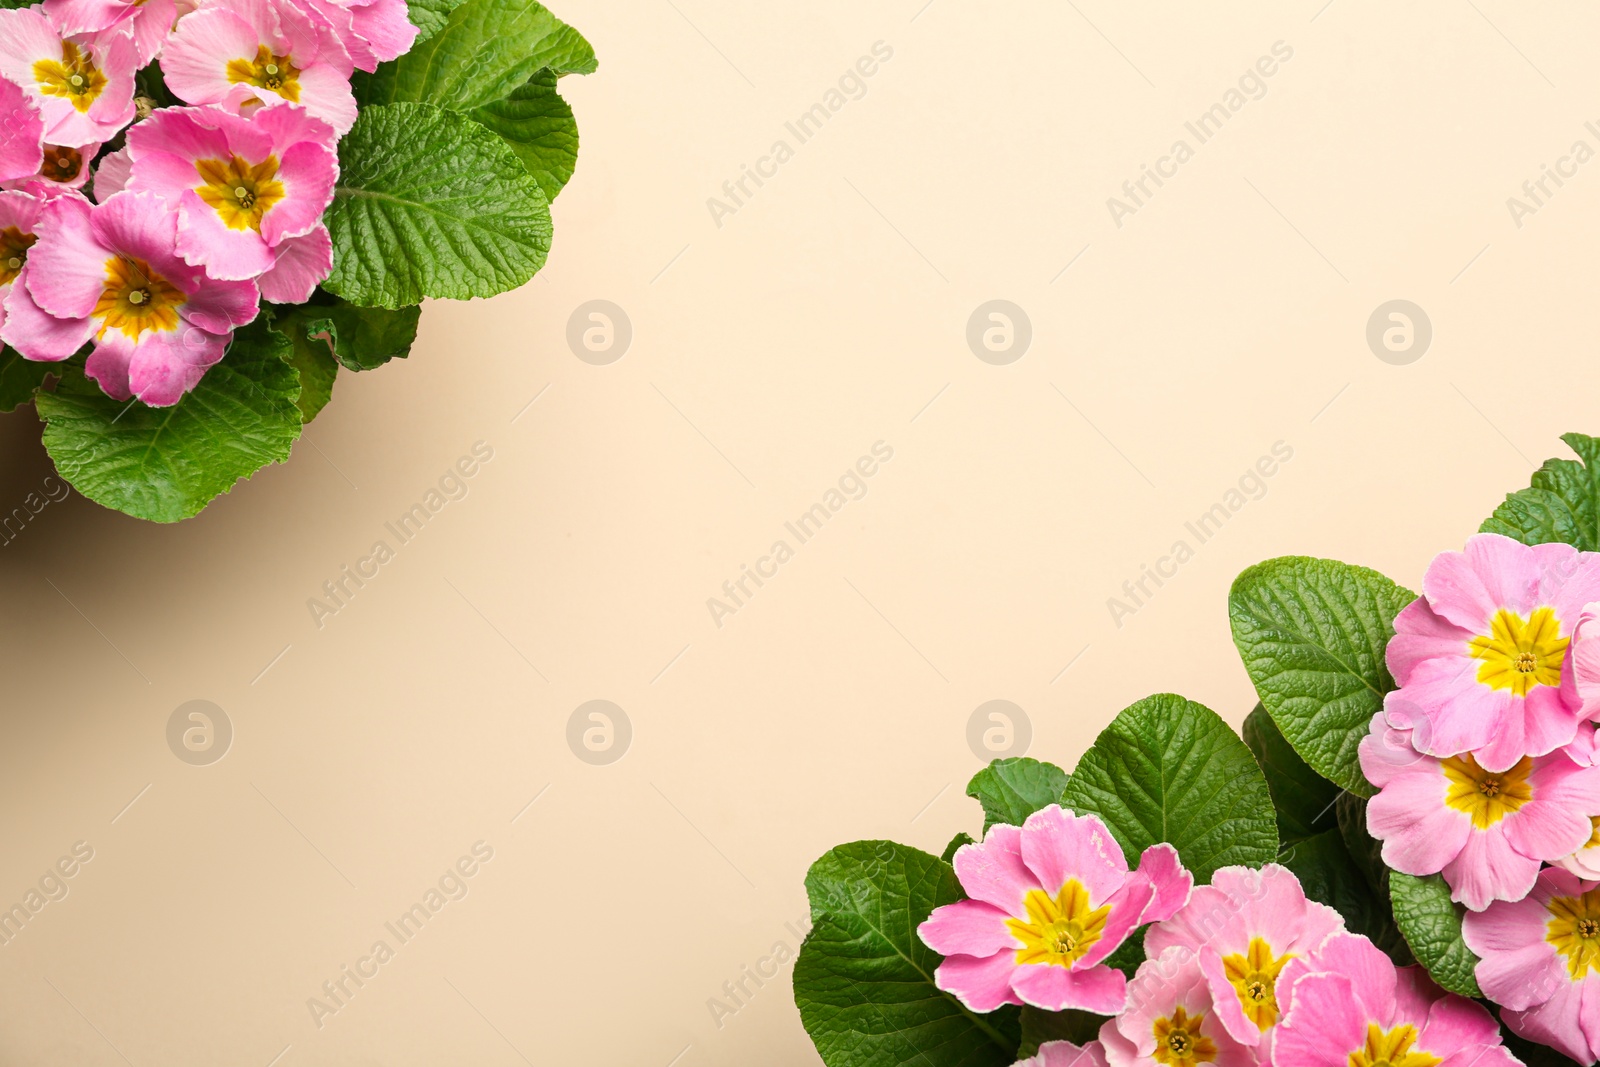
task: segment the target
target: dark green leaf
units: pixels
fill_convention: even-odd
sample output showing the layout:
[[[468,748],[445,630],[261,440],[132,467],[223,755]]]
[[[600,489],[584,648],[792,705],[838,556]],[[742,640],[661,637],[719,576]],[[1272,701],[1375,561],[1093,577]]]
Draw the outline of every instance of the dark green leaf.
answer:
[[[1097,1038],[1105,1017],[1076,1009],[1059,1012],[1053,1012],[1025,1005],[1021,1011],[1021,1027],[1022,1039],[1018,1054],[1019,1058],[1033,1057],[1037,1052],[1039,1045],[1049,1041],[1065,1040],[1081,1046]]]
[[[1218,867],[1237,864],[1260,866],[1277,856],[1278,841],[1271,795],[1251,752],[1219,716],[1204,706],[1176,695],[1162,694],[1143,699],[1123,711],[1099,736],[1068,780],[1061,803],[1077,812],[1099,814],[1119,841],[1130,863],[1135,863],[1144,848],[1161,841],[1172,843],[1198,884],[1207,882]]]
[[[579,136],[573,112],[557,91],[557,75],[546,68],[504,99],[472,109],[469,116],[504,138],[542,188],[548,200],[553,201],[572,176],[578,156]]]
[[[1010,1067],[1021,1039],[1016,1008],[983,1015],[970,1012],[934,985],[933,974],[941,958],[922,943],[915,929],[937,907],[963,898],[951,866],[932,856],[896,843],[867,841],[839,846],[818,859],[805,877],[814,926],[801,948],[793,973],[795,1001],[807,1031],[827,1067]]]
[[[1357,747],[1393,684],[1384,654],[1394,618],[1416,595],[1373,570],[1329,560],[1282,556],[1241,572],[1230,590],[1229,609],[1234,639],[1264,706],[1293,748],[1312,769],[1349,791],[1366,797],[1374,792],[1360,770]]]
[[[54,392],[38,394],[35,405],[47,424],[42,439],[60,474],[81,494],[109,508],[151,521],[172,522],[197,514],[208,502],[268,463],[286,460],[301,429],[298,376],[290,364],[290,341],[261,320],[237,332],[224,359],[208,371],[197,387],[173,407],[156,408],[111,399],[74,365],[65,365],[63,380]]]
[[[592,49],[580,34],[533,0],[466,0],[451,10],[443,27],[392,63],[382,64],[374,74],[357,82],[358,98],[364,106],[408,101],[430,103],[462,112],[505,98],[546,66],[558,73],[591,73],[598,66]]]
[[[1600,439],[1569,432],[1561,438],[1581,459],[1581,463],[1566,459],[1549,459],[1532,475],[1530,487],[1511,494],[1480,527],[1480,532],[1503,534],[1529,545],[1554,542],[1571,544],[1583,551],[1600,551]]]
[[[1332,807],[1340,791],[1338,787],[1314,771],[1294,752],[1262,705],[1258,704],[1246,719],[1241,732],[1262,770],[1273,798],[1281,842],[1287,843],[1315,835],[1336,827],[1338,821]]]
[[[1419,878],[1396,871],[1390,873],[1390,891],[1395,921],[1418,961],[1422,963],[1436,982],[1445,989],[1471,997],[1482,995],[1473,974],[1478,959],[1464,941],[1461,932],[1464,909],[1451,901],[1449,888],[1440,874]]]
[[[18,353],[8,347],[0,346],[0,412],[9,412],[32,400],[35,392],[54,370],[59,372],[59,364],[26,360]]]
[[[1023,757],[994,760],[971,779],[966,788],[966,794],[979,800],[985,813],[984,832],[997,823],[1021,825],[1029,815],[1051,804],[1059,803],[1068,775],[1055,765]]]
[[[476,122],[429,104],[405,103],[364,109],[340,146],[341,179],[326,217],[334,245],[334,267],[323,287],[354,304],[396,309],[418,304],[425,297],[460,299],[491,296],[525,284],[544,263],[552,236],[548,204],[540,187],[504,141]]]

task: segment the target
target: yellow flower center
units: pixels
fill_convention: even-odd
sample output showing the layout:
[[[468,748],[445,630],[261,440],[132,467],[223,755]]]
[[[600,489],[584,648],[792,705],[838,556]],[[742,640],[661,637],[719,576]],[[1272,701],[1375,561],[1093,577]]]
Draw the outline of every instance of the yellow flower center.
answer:
[[[1348,1060],[1349,1067],[1435,1067],[1442,1062],[1441,1058],[1426,1052],[1410,1050],[1418,1035],[1417,1030],[1409,1024],[1403,1024],[1387,1031],[1382,1030],[1377,1024],[1369,1023],[1365,1043],[1362,1048],[1350,1053]]]
[[[1201,1032],[1201,1025],[1205,1017],[1203,1013],[1189,1018],[1184,1007],[1176,1006],[1170,1018],[1156,1018],[1152,1027],[1156,1045],[1153,1055],[1157,1063],[1164,1065],[1183,1065],[1215,1062],[1217,1055],[1216,1044]]]
[[[37,240],[36,236],[30,233],[25,233],[14,227],[6,227],[0,230],[0,285],[9,284],[15,280],[26,261],[28,251]]]
[[[187,302],[183,292],[151,270],[147,262],[119,256],[106,260],[106,276],[103,291],[96,303],[93,314],[103,321],[97,339],[110,330],[118,330],[136,342],[145,330],[175,331],[179,324],[178,308]]]
[[[1600,888],[1575,897],[1554,897],[1546,906],[1550,918],[1547,923],[1546,941],[1554,946],[1559,954],[1566,958],[1569,973],[1573,981],[1581,980],[1590,970],[1600,974]]]
[[[276,179],[279,163],[275,156],[269,156],[259,164],[252,165],[236,154],[228,160],[206,159],[196,161],[195,168],[203,184],[196,189],[197,195],[217,212],[225,226],[234,230],[252,229],[259,233],[263,216],[286,195],[285,185]]]
[[[78,112],[87,112],[108,83],[106,76],[95,67],[73,41],[62,41],[62,60],[38,60],[33,65],[33,75],[39,91],[44,95],[68,98]]]
[[[1268,942],[1258,937],[1251,939],[1245,954],[1233,954],[1222,958],[1225,974],[1237,993],[1244,1013],[1262,1032],[1270,1028],[1277,1022],[1278,1008],[1275,993],[1276,981],[1283,967],[1293,958],[1292,953],[1275,958]]]
[[[1510,689],[1516,696],[1523,697],[1537,685],[1559,687],[1562,667],[1570,638],[1560,637],[1560,624],[1550,607],[1540,607],[1527,620],[1506,609],[1499,610],[1491,622],[1491,636],[1476,636],[1469,642],[1470,656],[1483,660],[1476,679],[1494,689]]]
[[[1077,879],[1069,879],[1054,900],[1041,889],[1030,890],[1024,901],[1029,920],[1007,919],[1007,926],[1024,947],[1015,951],[1016,964],[1051,964],[1069,968],[1100,940],[1111,909],[1109,905],[1091,910],[1088,892]]]
[[[1517,811],[1532,798],[1532,789],[1529,779],[1533,766],[1531,757],[1524,757],[1507,771],[1491,773],[1481,768],[1471,753],[1440,760],[1448,783],[1445,801],[1449,807],[1470,814],[1475,828],[1481,830],[1489,828],[1509,814]]]
[[[298,102],[300,97],[299,69],[290,62],[290,57],[273,54],[266,45],[260,45],[254,59],[237,58],[226,63],[226,75],[230,83],[245,83],[269,90],[290,102]]]

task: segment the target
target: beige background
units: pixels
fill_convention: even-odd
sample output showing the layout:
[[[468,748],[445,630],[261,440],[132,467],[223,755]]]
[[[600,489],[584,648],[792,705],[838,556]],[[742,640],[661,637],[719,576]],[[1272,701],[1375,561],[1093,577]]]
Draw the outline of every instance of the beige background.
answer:
[[[292,457],[180,526],[144,525],[75,498],[50,506],[0,553],[6,715],[0,757],[0,904],[10,906],[79,840],[95,855],[0,953],[0,1062],[8,1064],[481,1065],[574,1062],[652,1067],[815,1062],[782,973],[718,1027],[706,1005],[804,918],[804,869],[834,842],[885,835],[933,850],[980,819],[961,787],[979,765],[965,734],[981,701],[1014,700],[1032,720],[1032,754],[1070,765],[1117,710],[1146,693],[1177,689],[1239,722],[1253,700],[1226,630],[1225,590],[1240,568],[1273,554],[1332,554],[1414,584],[1431,553],[1454,546],[1574,428],[1600,432],[1592,291],[1600,215],[1600,161],[1583,167],[1518,228],[1505,202],[1600,120],[1592,8],[1485,0],[1397,5],[1348,0],[1223,5],[906,2],[754,5],[721,0],[571,0],[557,11],[594,40],[601,72],[563,82],[584,131],[579,174],[556,206],[556,249],[537,282],[489,303],[430,305],[409,361],[345,378]],[[480,439],[495,458],[338,614],[317,628],[306,605]],[[720,629],[705,604],[880,439],[895,456]],[[320,1030],[306,1005],[480,839],[494,858]],[[719,229],[705,204],[881,40],[894,58]],[[1135,614],[1115,624],[1106,605],[1279,440],[1294,458]],[[567,717],[589,699],[614,700],[632,720],[632,748],[610,766],[584,764],[566,746]],[[1435,329],[1430,350],[1406,367],[1379,361],[1363,336],[1374,308],[1399,297],[1424,307]],[[167,718],[192,698],[223,707],[236,734],[220,763],[190,767],[167,748]],[[977,360],[963,336],[972,310],[1000,297],[1031,317],[1032,348],[1006,367]],[[566,347],[568,316],[594,298],[624,307],[635,337],[621,361],[591,366]],[[29,411],[0,419],[2,510],[18,505],[50,471]],[[1206,145],[1183,130],[1281,40],[1294,54]],[[1195,155],[1119,229],[1105,202],[1182,136]]]

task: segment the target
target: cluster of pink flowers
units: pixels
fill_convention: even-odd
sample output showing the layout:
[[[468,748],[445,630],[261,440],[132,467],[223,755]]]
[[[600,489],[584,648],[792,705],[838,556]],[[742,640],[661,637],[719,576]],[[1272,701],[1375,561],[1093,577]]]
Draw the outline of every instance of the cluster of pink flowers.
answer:
[[[338,172],[336,145],[357,117],[350,77],[407,51],[416,35],[403,0],[45,0],[40,6],[0,11],[0,337],[28,360],[61,361],[93,342],[86,370],[111,397],[161,406],[174,404],[222,357],[232,330],[256,318],[260,302],[303,303],[332,268],[332,246],[322,216],[332,199]],[[158,59],[166,89],[189,106],[159,108],[135,96],[135,74]]]
[[[1434,1067],[1445,1064],[1509,1067],[1519,1062],[1501,1044],[1498,1024],[1482,1006],[1438,988],[1419,966],[1399,968],[1365,937],[1347,932],[1337,911],[1307,899],[1295,874],[1280,866],[1222,868],[1208,886],[1196,886],[1169,846],[1154,845],[1131,872],[1113,836],[1096,816],[1074,816],[1053,805],[1030,816],[1022,827],[994,825],[982,842],[958,849],[953,865],[969,898],[937,909],[918,929],[923,941],[945,957],[935,973],[936,984],[974,1011],[989,1012],[1006,1003],[1052,1010],[1079,1009],[1111,1016],[1087,1045],[1052,1040],[1017,1067],[1256,1067]],[[1146,957],[1131,982],[1104,961],[1139,927],[1147,922]]]
[[[1462,936],[1480,959],[1476,977],[1485,995],[1505,1008],[1504,1019],[1514,1031],[1588,1065],[1600,1060],[1600,772],[1594,721],[1600,709],[1600,555],[1563,544],[1525,545],[1504,536],[1483,534],[1433,560],[1424,578],[1422,595],[1398,616],[1386,659],[1397,684],[1361,745],[1362,770],[1380,792],[1368,804],[1368,828],[1383,844],[1383,859],[1392,869],[1419,876],[1442,873],[1454,900],[1468,908]]]

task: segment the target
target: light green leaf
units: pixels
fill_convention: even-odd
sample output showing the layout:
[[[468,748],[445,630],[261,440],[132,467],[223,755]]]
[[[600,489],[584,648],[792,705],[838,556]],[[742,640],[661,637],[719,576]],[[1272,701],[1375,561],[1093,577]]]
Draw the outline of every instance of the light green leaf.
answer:
[[[1338,787],[1312,770],[1292,749],[1262,705],[1258,704],[1244,722],[1241,734],[1262,769],[1274,802],[1280,841],[1286,844],[1337,827],[1334,803],[1340,791]]]
[[[1274,859],[1279,847],[1271,793],[1249,749],[1215,712],[1178,695],[1162,694],[1142,699],[1119,714],[1083,756],[1065,787],[1062,803],[1077,812],[1097,814],[1105,821],[1132,864],[1146,847],[1161,841],[1172,843],[1198,884],[1206,883],[1217,868],[1237,864],[1259,866]]]
[[[409,101],[430,103],[464,112],[506,97],[544,67],[559,73],[590,73],[598,67],[591,45],[576,31],[533,0],[467,0],[450,11],[444,27],[392,63],[383,64],[371,76],[356,80],[358,98],[363,106]]]
[[[37,389],[52,372],[59,373],[60,364],[26,360],[18,353],[8,347],[0,346],[0,412],[9,412],[32,400]]]
[[[460,299],[491,296],[525,284],[543,265],[551,242],[549,206],[540,187],[505,142],[476,122],[428,104],[407,103],[365,108],[340,146],[341,179],[326,217],[334,245],[334,267],[323,287],[357,305],[398,309],[419,303],[425,297]]]
[[[997,823],[1020,825],[1034,812],[1051,804],[1059,803],[1067,780],[1067,774],[1055,765],[1023,757],[994,760],[971,779],[966,787],[966,794],[979,800],[985,813],[984,832]]]
[[[420,30],[413,44],[413,48],[443,30],[451,13],[463,0],[407,0],[409,21]]]
[[[951,866],[930,855],[892,842],[865,841],[835,847],[813,865],[805,878],[814,924],[802,947],[793,972],[794,997],[805,1028],[827,1067],[1009,1067],[1015,1060],[1021,1034],[1015,1007],[980,1016],[934,986],[934,971],[942,958],[922,943],[915,929],[935,908],[964,897]]]
[[[1394,871],[1390,873],[1389,883],[1395,921],[1418,961],[1422,963],[1436,982],[1445,989],[1470,997],[1482,996],[1474,975],[1478,959],[1461,937],[1464,908],[1450,900],[1450,889],[1440,874],[1420,878]]]
[[[1571,544],[1583,551],[1600,551],[1600,439],[1576,433],[1567,433],[1560,438],[1583,460],[1549,459],[1532,475],[1530,487],[1511,494],[1480,527],[1480,532],[1503,534],[1529,545],[1554,542]]]
[[[1394,684],[1384,661],[1396,614],[1415,598],[1415,594],[1370,569],[1309,557],[1281,557],[1253,566],[1239,575],[1229,593],[1229,611],[1234,640],[1263,705],[1293,748],[1315,771],[1347,790],[1366,797],[1373,793],[1358,764],[1357,745]]]
[[[211,500],[268,463],[286,460],[302,426],[298,375],[289,363],[290,341],[260,320],[236,333],[226,356],[176,406],[161,409],[111,399],[75,366],[64,367],[65,376],[55,391],[35,398],[39,414],[46,420],[43,441],[60,474],[81,494],[107,507],[150,521],[171,522],[195,515]]]
[[[571,109],[557,92],[557,74],[545,68],[504,99],[480,106],[468,113],[471,118],[503,137],[538,182],[552,203],[574,173],[579,149],[578,129]]]

